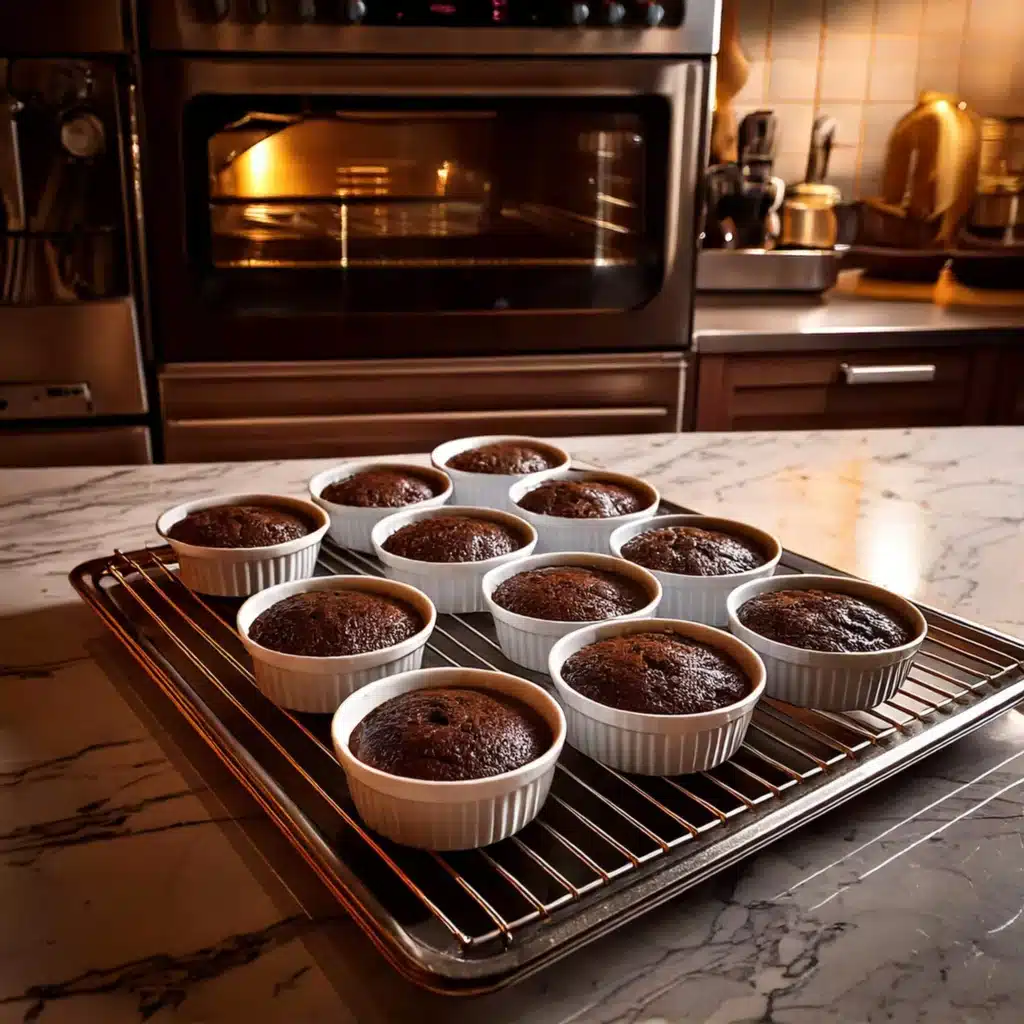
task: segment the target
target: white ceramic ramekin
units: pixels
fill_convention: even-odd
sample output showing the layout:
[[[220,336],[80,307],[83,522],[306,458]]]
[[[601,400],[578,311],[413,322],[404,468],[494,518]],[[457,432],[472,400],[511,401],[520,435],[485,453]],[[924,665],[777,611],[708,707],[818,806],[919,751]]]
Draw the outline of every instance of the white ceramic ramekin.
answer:
[[[493,617],[498,641],[503,652],[512,662],[534,671],[547,673],[549,653],[555,642],[563,636],[593,622],[589,621],[546,620],[514,613],[495,603],[491,595],[500,584],[511,577],[536,569],[554,566],[575,566],[605,571],[634,580],[650,595],[650,601],[645,606],[621,618],[639,618],[653,616],[663,595],[661,585],[650,571],[625,560],[587,552],[568,552],[521,558],[491,570],[482,580],[482,590],[487,606]]]
[[[663,618],[651,619],[619,619],[579,629],[556,642],[549,657],[549,671],[566,714],[569,744],[596,760],[624,772],[647,775],[674,775],[705,771],[729,759],[742,743],[758,700],[765,688],[765,666],[755,651],[726,632],[701,624]],[[749,694],[737,703],[710,712],[676,715],[650,714],[620,710],[592,700],[570,687],[561,676],[561,667],[577,651],[593,643],[619,635],[669,631],[717,648],[734,659],[748,676],[751,686]]]
[[[796,574],[751,581],[732,591],[727,600],[730,630],[764,658],[768,675],[766,694],[789,703],[826,710],[852,710],[872,707],[892,698],[906,678],[913,659],[925,639],[927,627],[924,617],[914,605],[890,591],[861,580],[829,575]],[[911,642],[899,647],[879,652],[838,653],[807,650],[774,641],[747,628],[739,621],[738,612],[742,605],[759,594],[791,589],[814,589],[836,591],[871,601],[890,609],[914,631]]]
[[[402,844],[436,850],[472,849],[494,843],[522,829],[537,815],[546,799],[566,734],[565,718],[557,702],[538,685],[503,673],[457,667],[409,672],[369,685],[343,702],[332,722],[333,745],[346,774],[350,792],[362,819],[371,829]],[[395,776],[372,767],[355,758],[348,744],[356,725],[373,709],[393,697],[415,690],[466,686],[501,693],[521,701],[537,711],[551,728],[553,744],[542,756],[513,771],[486,778],[461,781],[431,781]]]
[[[399,511],[439,507],[449,500],[453,491],[452,481],[447,474],[435,468],[374,458],[347,461],[311,477],[308,485],[311,499],[328,513],[330,520],[329,536],[338,546],[362,552],[373,553],[373,547],[371,538],[372,528],[381,520]],[[334,503],[321,497],[322,491],[332,484],[367,470],[378,468],[408,472],[431,483],[436,493],[433,497],[398,508],[349,506]]]
[[[454,483],[454,501],[459,504],[481,506],[513,511],[509,504],[509,487],[531,474],[491,474],[459,470],[448,465],[449,460],[462,452],[494,443],[511,442],[537,446],[558,456],[560,461],[545,472],[569,467],[571,460],[569,453],[548,441],[534,437],[513,435],[486,435],[460,438],[443,443],[433,450],[431,457],[434,466],[448,474]]]
[[[361,687],[383,677],[420,668],[425,646],[435,625],[436,611],[427,596],[411,586],[377,577],[352,575],[319,577],[279,585],[260,592],[247,600],[238,611],[236,624],[243,643],[251,656],[257,685],[263,693],[277,704],[299,711],[318,713],[333,713],[345,698]],[[411,638],[383,649],[345,656],[310,656],[290,654],[265,648],[250,638],[249,629],[258,615],[288,596],[318,590],[360,590],[398,599],[412,606],[424,621],[424,627]]]
[[[610,539],[610,549],[615,556],[625,558],[621,550],[630,540],[643,533],[673,526],[688,526],[717,531],[751,541],[769,557],[764,565],[739,573],[709,576],[696,576],[649,569],[663,586],[664,594],[660,609],[661,615],[726,628],[729,620],[725,601],[732,590],[747,581],[773,576],[783,551],[779,542],[773,535],[739,521],[703,515],[675,514],[627,524],[616,529]]]
[[[254,493],[218,495],[182,503],[165,511],[157,520],[156,529],[172,548],[178,559],[180,580],[191,589],[207,595],[229,597],[244,597],[276,584],[308,578],[313,575],[322,539],[330,525],[326,511],[311,502],[286,496]],[[315,528],[300,538],[268,546],[241,548],[218,548],[187,544],[168,536],[167,531],[176,523],[192,512],[216,506],[246,504],[288,509],[297,512]]]
[[[608,552],[610,537],[615,530],[627,523],[651,519],[656,513],[660,499],[657,489],[642,479],[605,470],[560,470],[534,474],[513,485],[509,492],[509,508],[535,527],[539,537],[537,549],[538,553],[570,551],[586,551],[604,554]],[[645,506],[637,512],[602,518],[572,518],[534,513],[517,504],[527,493],[543,483],[559,479],[579,481],[600,481],[625,487],[647,500]]]
[[[485,611],[486,607],[481,588],[482,579],[493,568],[532,553],[536,544],[536,531],[524,520],[507,512],[484,507],[451,505],[438,508],[396,513],[382,520],[372,530],[372,540],[375,553],[382,563],[388,576],[419,588],[427,594],[441,613],[458,614]],[[410,523],[443,515],[464,516],[492,521],[505,525],[526,541],[522,547],[508,554],[473,562],[431,562],[402,557],[384,550],[383,543],[395,532]]]

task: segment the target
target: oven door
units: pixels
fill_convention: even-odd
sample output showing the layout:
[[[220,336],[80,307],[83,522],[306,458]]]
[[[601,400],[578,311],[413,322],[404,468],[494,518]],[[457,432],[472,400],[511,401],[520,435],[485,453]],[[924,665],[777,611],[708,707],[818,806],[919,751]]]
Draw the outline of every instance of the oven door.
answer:
[[[698,61],[477,61],[354,60],[258,62],[193,60],[157,57],[147,65],[147,123],[150,147],[147,211],[155,318],[162,358],[171,361],[422,356],[463,353],[678,347],[688,338],[693,277],[696,183],[705,125],[707,65]]]

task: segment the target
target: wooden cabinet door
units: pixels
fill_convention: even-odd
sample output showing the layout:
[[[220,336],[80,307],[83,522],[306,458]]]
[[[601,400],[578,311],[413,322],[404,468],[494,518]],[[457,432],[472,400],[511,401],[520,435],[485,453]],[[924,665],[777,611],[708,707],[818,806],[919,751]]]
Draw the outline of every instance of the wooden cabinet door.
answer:
[[[996,393],[994,423],[1024,425],[1024,351],[1015,348],[1005,347],[1000,354]]]
[[[986,348],[906,348],[902,349],[699,356],[697,368],[696,428],[703,430],[855,428],[951,425],[988,422],[996,372],[996,352]]]

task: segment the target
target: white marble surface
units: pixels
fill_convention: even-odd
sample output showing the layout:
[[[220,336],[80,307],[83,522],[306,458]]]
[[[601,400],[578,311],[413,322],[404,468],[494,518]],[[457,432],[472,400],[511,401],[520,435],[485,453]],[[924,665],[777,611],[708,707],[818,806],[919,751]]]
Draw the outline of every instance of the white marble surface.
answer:
[[[147,699],[133,664],[70,590],[66,572],[83,559],[156,540],[152,525],[160,509],[198,493],[259,489],[300,494],[318,462],[5,472],[0,485],[0,1024],[10,1021],[368,1021],[432,1019],[544,1022],[882,1022],[1015,1022],[1021,1020],[1024,917],[1024,721],[1016,711],[699,889],[506,993],[455,1003],[424,995],[398,980],[348,920],[329,911],[310,920],[299,910],[304,874],[279,871],[288,855],[273,830],[174,715]],[[587,438],[566,442],[578,457],[646,476],[677,502],[746,519],[777,532],[789,547],[1011,633],[1024,634],[1024,429],[977,429]],[[272,870],[258,851],[274,850]]]

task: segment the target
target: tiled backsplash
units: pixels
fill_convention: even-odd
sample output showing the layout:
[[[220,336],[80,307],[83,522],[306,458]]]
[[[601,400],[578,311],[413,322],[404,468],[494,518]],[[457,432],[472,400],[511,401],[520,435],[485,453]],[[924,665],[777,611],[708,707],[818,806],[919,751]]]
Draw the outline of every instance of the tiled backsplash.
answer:
[[[959,94],[977,113],[999,116],[1024,116],[1024,0],[739,0],[741,41],[751,66],[750,78],[735,100],[738,117],[757,108],[774,108],[781,124],[777,172],[789,182],[803,178],[812,123],[818,112],[836,116],[839,126],[828,178],[848,197],[875,195],[889,133],[896,121],[912,106],[923,87]]]

